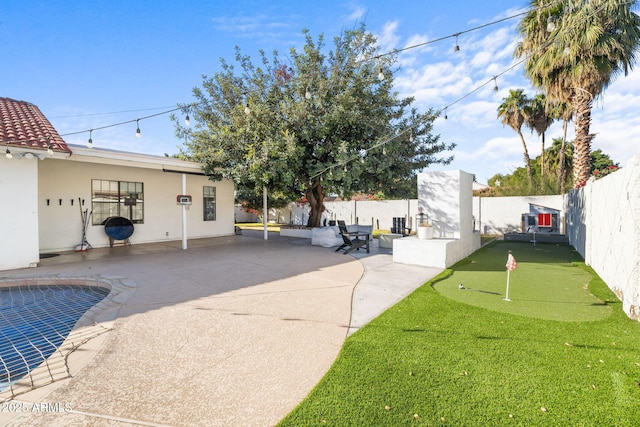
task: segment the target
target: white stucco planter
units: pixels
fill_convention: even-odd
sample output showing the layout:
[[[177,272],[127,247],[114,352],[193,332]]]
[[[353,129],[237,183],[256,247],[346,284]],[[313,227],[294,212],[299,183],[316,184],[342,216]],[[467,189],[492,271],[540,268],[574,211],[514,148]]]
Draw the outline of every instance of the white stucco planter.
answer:
[[[425,227],[419,226],[417,229],[417,238],[421,240],[425,240],[434,238],[433,237],[433,227]]]

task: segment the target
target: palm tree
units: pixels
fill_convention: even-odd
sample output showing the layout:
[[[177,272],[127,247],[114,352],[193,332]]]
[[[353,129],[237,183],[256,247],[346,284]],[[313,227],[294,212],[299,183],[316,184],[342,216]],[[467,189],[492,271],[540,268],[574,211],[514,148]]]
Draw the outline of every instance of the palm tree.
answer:
[[[560,194],[564,194],[566,187],[568,174],[567,171],[572,171],[572,143],[564,138],[553,138],[551,146],[546,149],[545,162],[549,171],[556,170],[558,174],[558,187]]]
[[[571,103],[574,110],[575,135],[573,157],[573,186],[579,186],[589,178],[591,142],[595,135],[590,133],[592,103],[621,72],[627,75],[634,65],[640,40],[640,17],[631,11],[636,5],[636,0],[623,1],[617,0],[560,0],[544,7],[543,0],[531,0],[531,11],[520,21],[519,30],[523,38],[515,50],[516,57],[525,57],[525,73],[536,87],[542,88],[549,97],[558,101]]]
[[[534,130],[541,139],[540,176],[544,179],[545,171],[545,134],[555,119],[551,115],[548,108],[546,96],[543,94],[537,94],[535,98],[528,103],[527,114],[527,125],[533,132]]]
[[[523,147],[524,155],[524,159],[530,186],[533,181],[530,158],[525,140],[521,130],[523,125],[527,120],[527,106],[529,101],[525,94],[523,89],[510,89],[508,97],[503,98],[503,101],[498,108],[498,117],[504,125],[507,125],[517,132],[520,137]]]
[[[559,154],[557,176],[558,181],[560,184],[560,193],[564,194],[566,189],[567,173],[568,168],[567,165],[568,163],[565,159],[567,151],[567,131],[569,122],[573,119],[573,109],[569,103],[563,102],[555,102],[550,107],[550,115],[556,120],[563,119],[563,134],[559,149]]]

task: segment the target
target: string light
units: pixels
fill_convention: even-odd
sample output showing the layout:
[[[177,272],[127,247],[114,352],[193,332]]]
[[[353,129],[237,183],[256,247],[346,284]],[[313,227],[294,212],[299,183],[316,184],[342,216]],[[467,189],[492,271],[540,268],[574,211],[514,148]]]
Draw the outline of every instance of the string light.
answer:
[[[89,138],[87,143],[87,147],[89,148],[93,148],[92,134],[92,130],[90,130],[89,133],[90,133]]]
[[[190,118],[188,114],[187,114],[185,118],[185,124],[186,126],[190,126]]]
[[[49,143],[48,146],[47,150],[47,154],[50,156],[53,156],[54,153],[52,147],[51,143]]]
[[[10,159],[14,156],[11,153],[10,149],[8,147],[5,152],[5,155],[7,159]]]
[[[459,52],[458,37],[462,34],[474,31],[512,19],[525,15],[531,11],[527,11],[510,16],[459,32],[443,37],[400,49],[396,49],[376,56],[375,59],[393,54],[397,54],[407,50],[418,48],[426,45],[438,42],[451,37],[456,37],[456,44],[454,50]],[[91,140],[91,134],[92,130],[99,130],[117,126],[136,121],[137,126],[136,135],[139,139],[141,136],[139,125],[139,121],[145,119],[173,112],[179,110],[184,110],[190,106],[198,105],[198,102],[184,106],[175,108],[155,114],[133,120],[107,125],[89,130]],[[450,104],[444,108],[444,119],[447,120],[447,108],[459,102],[476,91],[487,84],[488,82],[479,87]],[[522,63],[527,59],[515,63],[501,74],[488,81],[495,80],[499,76],[509,71]],[[385,79],[383,68],[380,68],[377,78],[381,81]],[[62,136],[68,136],[88,132],[86,130],[59,135]],[[250,114],[251,110],[247,101],[244,110],[245,114]],[[311,95],[309,88],[307,87],[304,98],[309,99]],[[186,125],[189,126],[189,117],[187,113],[185,120]],[[360,60],[356,62],[365,62],[374,58]],[[547,6],[541,6],[537,9],[549,8],[551,6]],[[91,115],[107,114],[111,113],[98,113]],[[552,28],[547,21],[547,28]],[[128,110],[131,111],[146,111],[144,110]],[[494,90],[498,87],[496,83]],[[383,145],[383,153],[385,152]]]
[[[497,77],[494,76],[493,81],[494,79],[494,86],[493,91],[497,93],[499,90],[497,83]]]

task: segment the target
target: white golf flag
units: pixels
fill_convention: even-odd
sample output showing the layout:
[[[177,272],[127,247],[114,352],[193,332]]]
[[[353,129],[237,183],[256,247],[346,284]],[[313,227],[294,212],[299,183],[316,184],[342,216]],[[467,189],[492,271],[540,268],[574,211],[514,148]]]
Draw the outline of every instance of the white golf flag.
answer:
[[[506,295],[504,299],[502,300],[509,301],[510,301],[509,296],[509,292],[510,272],[513,271],[517,267],[517,263],[510,250],[508,253],[508,259],[506,264],[507,272],[507,276]]]
[[[506,267],[509,272],[515,270],[516,266],[517,268],[517,263],[511,252],[512,251],[509,251],[508,258],[506,265]]]

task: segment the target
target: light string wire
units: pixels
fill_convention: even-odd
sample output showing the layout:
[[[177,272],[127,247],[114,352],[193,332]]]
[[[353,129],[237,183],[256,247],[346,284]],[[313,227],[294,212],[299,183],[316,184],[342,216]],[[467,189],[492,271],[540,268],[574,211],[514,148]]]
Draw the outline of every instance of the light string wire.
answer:
[[[557,0],[547,5],[539,6],[538,8],[529,10],[465,30],[441,37],[425,42],[390,51],[376,55],[372,58],[366,58],[357,62],[364,62],[376,60],[383,57],[403,52],[439,42],[451,38],[456,38],[460,35],[472,32],[522,16],[533,10],[538,10],[551,7],[562,0]],[[207,101],[189,103],[181,106],[150,115],[98,127],[77,131],[60,134],[60,136],[69,136],[101,130],[128,124],[179,111],[186,111],[198,105],[207,103]],[[456,104],[479,90],[488,84],[496,78],[504,74],[514,68],[528,59],[528,57],[512,65],[502,72],[492,77],[484,83],[458,99],[443,108],[446,112],[447,108]],[[396,134],[390,136],[368,148],[363,150],[365,154],[370,150],[380,147],[409,132],[424,122],[424,120],[420,120],[411,126]],[[132,110],[109,113],[97,113],[84,115],[70,116],[59,116],[62,117],[76,117],[105,115],[125,112],[154,110],[158,108],[147,108],[149,109]],[[312,177],[315,178],[333,167],[342,166],[360,157],[358,154],[345,161],[338,163],[327,168]],[[14,140],[4,140],[2,144],[9,144],[19,142],[25,142],[24,138]],[[51,139],[39,137],[33,140],[46,140]],[[438,110],[439,115],[442,110]]]
[[[429,41],[379,54],[373,58],[363,59],[357,62],[367,62],[391,55],[432,44],[467,33],[479,30],[521,16],[528,12],[524,12],[507,17],[446,36],[440,37]],[[165,115],[180,110],[184,111],[206,102],[191,103],[154,114],[124,121],[94,128],[60,134],[61,137],[67,136],[71,136],[110,128],[132,123],[162,115]],[[55,118],[84,117],[91,116],[106,115],[119,113],[154,110],[158,108],[147,108],[149,109],[129,110],[107,113],[95,113],[83,115],[67,116],[58,116]],[[386,144],[422,123],[419,122],[385,142]],[[14,140],[6,140],[2,142],[8,144],[26,141],[21,139]],[[490,79],[488,82],[470,92],[465,97],[470,95],[491,81]],[[372,149],[385,144],[379,143],[369,148]],[[359,157],[355,155],[350,161]],[[42,137],[34,140],[43,140]],[[456,103],[465,98],[463,97]]]
[[[514,63],[502,71],[464,95],[450,103],[446,105],[435,114],[439,115],[443,111],[447,111],[448,108],[462,101],[503,75],[530,59],[533,55],[551,46],[555,40],[550,37],[546,42],[520,60]],[[316,178],[337,167],[343,167],[356,159],[363,158],[369,151],[384,145],[411,131],[416,127],[422,124],[427,118],[418,121],[397,134],[389,135],[379,142],[367,149],[361,150],[360,154],[355,155],[350,157],[346,160],[326,167],[311,177],[310,179]],[[540,11],[544,9],[550,9],[562,1],[557,0],[547,5],[537,7],[510,17],[504,18],[495,23],[502,22],[511,18],[524,15],[534,11]],[[439,41],[462,34],[462,32],[428,42],[413,46],[410,48],[420,47],[435,41]],[[600,10],[607,5],[601,4],[592,11],[585,19],[589,19],[595,16]],[[493,23],[488,23],[466,31],[467,32],[489,26]],[[633,0],[622,0],[619,5],[632,4]],[[569,32],[577,30],[574,26],[573,28],[568,28]],[[390,52],[383,55],[388,55],[395,52]],[[402,49],[407,50],[408,48]]]

